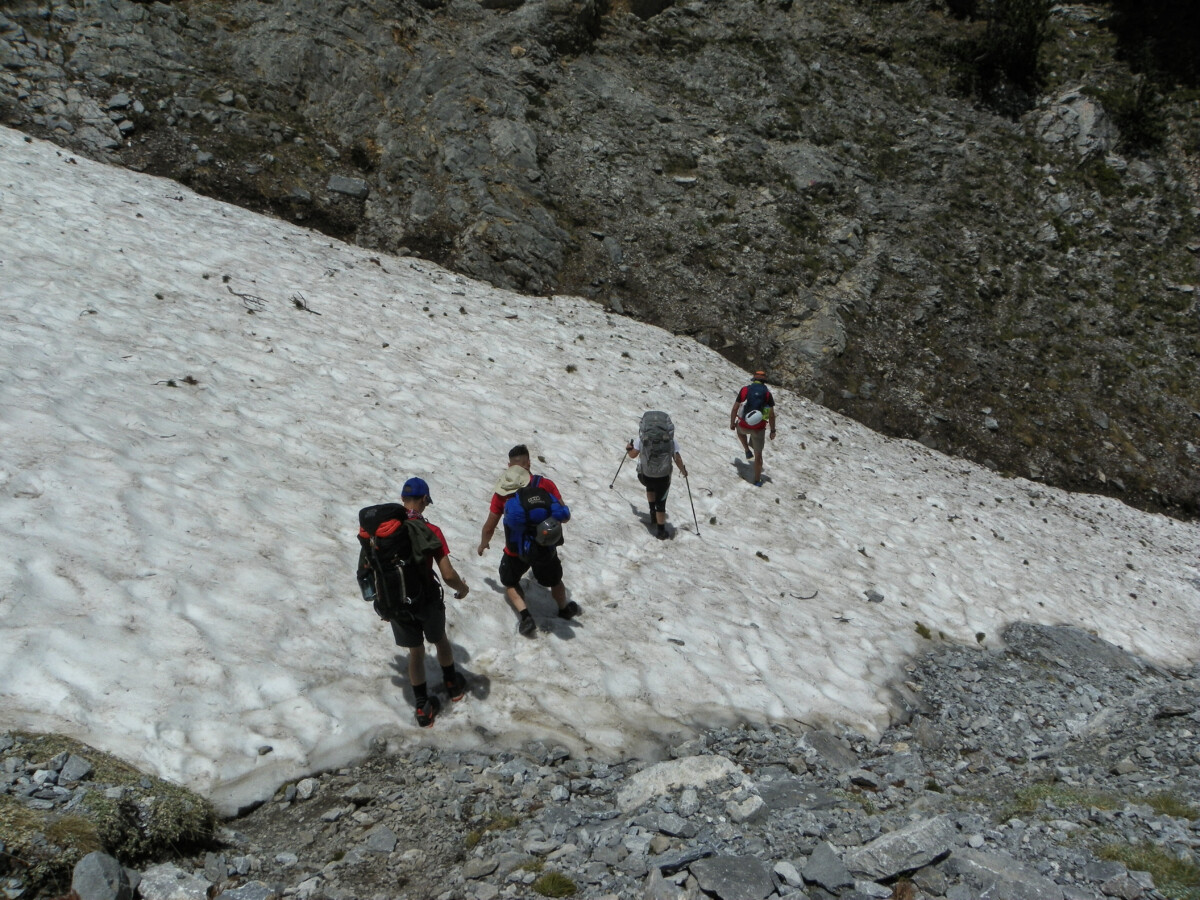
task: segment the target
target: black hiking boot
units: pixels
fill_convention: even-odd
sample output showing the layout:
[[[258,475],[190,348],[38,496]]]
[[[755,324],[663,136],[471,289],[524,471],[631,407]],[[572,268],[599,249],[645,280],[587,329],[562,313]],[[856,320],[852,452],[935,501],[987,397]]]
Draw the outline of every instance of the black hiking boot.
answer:
[[[536,623],[531,614],[528,610],[523,610],[520,615],[518,630],[522,636],[531,637],[536,634]]]
[[[660,524],[657,526],[656,537],[661,540],[668,538],[668,532],[665,524]]]
[[[436,696],[428,696],[417,701],[416,714],[416,719],[419,726],[423,728],[427,728],[432,727],[441,706],[440,702]]]
[[[579,605],[574,601],[569,601],[563,608],[558,611],[558,617],[569,620],[575,618],[581,611]]]
[[[444,685],[450,700],[453,702],[458,702],[462,700],[466,693],[467,689],[467,680],[461,673],[455,672],[454,676],[445,680]]]

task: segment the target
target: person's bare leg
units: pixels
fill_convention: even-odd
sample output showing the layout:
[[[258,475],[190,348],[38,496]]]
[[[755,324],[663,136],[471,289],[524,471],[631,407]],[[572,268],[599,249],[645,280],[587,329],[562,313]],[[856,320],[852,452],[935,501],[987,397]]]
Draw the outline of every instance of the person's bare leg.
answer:
[[[426,681],[425,668],[425,650],[423,645],[409,649],[408,666],[408,671],[410,679],[410,683],[413,687],[424,685]]]
[[[454,664],[453,651],[449,640],[447,636],[443,636],[441,640],[435,643],[436,657],[441,668],[448,668]]]
[[[506,589],[506,598],[515,611],[519,613],[527,609],[523,592],[519,587],[510,587]]]

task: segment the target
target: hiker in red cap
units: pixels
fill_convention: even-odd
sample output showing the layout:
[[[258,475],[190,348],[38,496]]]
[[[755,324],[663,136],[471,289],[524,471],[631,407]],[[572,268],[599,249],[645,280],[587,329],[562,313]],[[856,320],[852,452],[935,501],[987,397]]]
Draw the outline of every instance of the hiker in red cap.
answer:
[[[774,408],[774,398],[766,384],[766,372],[758,369],[750,383],[740,389],[730,413],[730,430],[735,430],[747,459],[754,460],[753,482],[756,487],[763,486],[763,454],[767,431],[771,440],[775,440],[777,415]]]

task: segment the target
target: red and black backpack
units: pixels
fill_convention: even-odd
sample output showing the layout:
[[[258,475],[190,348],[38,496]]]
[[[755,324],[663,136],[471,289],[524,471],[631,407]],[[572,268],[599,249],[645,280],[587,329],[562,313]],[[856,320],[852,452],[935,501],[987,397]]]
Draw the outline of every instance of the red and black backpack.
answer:
[[[391,619],[406,608],[422,604],[440,595],[440,588],[426,560],[440,549],[440,541],[422,521],[408,518],[408,511],[402,504],[386,503],[360,509],[358,535],[360,550],[357,578],[364,600],[373,602],[377,613],[384,619]]]

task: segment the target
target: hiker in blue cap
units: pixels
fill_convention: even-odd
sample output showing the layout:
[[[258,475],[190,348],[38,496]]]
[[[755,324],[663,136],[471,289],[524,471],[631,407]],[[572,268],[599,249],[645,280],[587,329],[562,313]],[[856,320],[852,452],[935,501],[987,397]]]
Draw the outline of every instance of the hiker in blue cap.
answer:
[[[408,671],[416,702],[416,718],[421,727],[431,727],[441,705],[438,697],[428,694],[425,671],[425,642],[434,644],[438,662],[442,670],[444,685],[450,700],[456,702],[463,698],[467,689],[466,678],[456,670],[451,645],[446,633],[446,611],[443,596],[434,568],[435,560],[443,582],[455,591],[454,599],[463,599],[470,589],[450,562],[448,545],[442,531],[424,518],[424,510],[433,503],[428,484],[418,476],[407,480],[402,488],[401,497],[409,519],[423,523],[436,539],[438,547],[425,557],[429,578],[436,587],[423,603],[407,607],[390,620],[396,644],[409,650]]]

